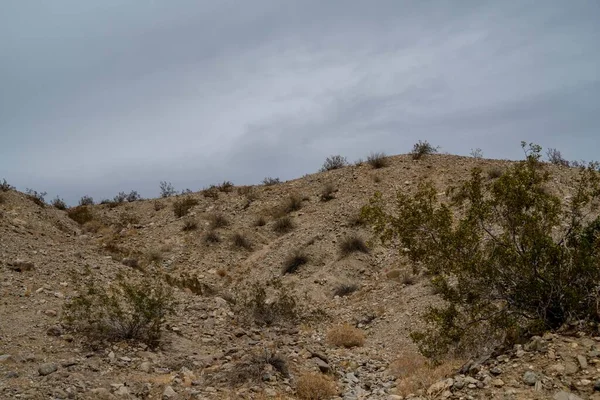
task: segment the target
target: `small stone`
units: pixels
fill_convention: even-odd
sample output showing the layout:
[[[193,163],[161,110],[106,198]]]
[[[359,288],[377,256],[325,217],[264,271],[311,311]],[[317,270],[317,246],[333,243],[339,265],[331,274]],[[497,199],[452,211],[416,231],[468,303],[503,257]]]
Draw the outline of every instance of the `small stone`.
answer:
[[[313,360],[319,369],[322,373],[328,373],[330,369],[330,367],[328,363],[317,357],[315,357],[311,360]]]
[[[8,263],[9,268],[14,271],[19,272],[21,272],[30,271],[34,269],[34,263],[19,259],[16,260],[10,263]]]
[[[57,337],[61,335],[62,334],[62,330],[60,326],[52,326],[47,329],[46,333],[48,336],[52,336]]]
[[[43,363],[45,364],[41,364],[38,368],[38,372],[41,376],[45,376],[57,371],[58,368],[56,364],[52,363]]]
[[[453,386],[454,382],[455,381],[451,378],[450,378],[443,381],[440,381],[433,384],[428,388],[427,393],[429,395],[433,395],[444,392],[446,390]]]
[[[177,395],[177,394],[174,389],[170,386],[166,386],[164,391],[163,392],[163,396],[162,394],[163,399],[171,399],[176,397]]]
[[[526,371],[523,376],[523,378],[522,378],[524,383],[530,386],[534,386],[537,381],[538,381],[538,377],[536,373],[532,371]]]
[[[502,370],[501,369],[497,367],[492,367],[494,368],[490,369],[490,373],[495,376],[501,375],[502,374]]]
[[[46,310],[45,309],[44,314],[50,317],[55,317],[57,316],[57,312],[55,310],[49,309],[50,310]]]
[[[142,372],[149,373],[151,369],[151,364],[149,361],[145,361],[140,364],[139,368]]]
[[[503,380],[501,379],[495,379],[491,382],[493,386],[498,387],[503,387],[505,384]]]
[[[115,392],[116,395],[119,396],[128,396],[130,395],[130,391],[129,390],[126,386],[122,385],[124,386],[120,386]]]
[[[582,370],[583,369],[587,369],[588,365],[586,357],[582,356],[584,355],[579,355],[578,354],[577,359]]]
[[[583,400],[582,398],[571,393],[563,391],[558,391],[553,397],[554,400]]]
[[[572,361],[566,361],[565,364],[565,372],[567,375],[571,375],[576,374],[579,370],[579,365]]]
[[[403,400],[404,398],[404,397],[397,395],[392,395],[394,394],[387,396],[387,400]]]
[[[8,363],[9,362],[14,360],[10,354],[2,354],[4,355],[0,355],[0,364]]]

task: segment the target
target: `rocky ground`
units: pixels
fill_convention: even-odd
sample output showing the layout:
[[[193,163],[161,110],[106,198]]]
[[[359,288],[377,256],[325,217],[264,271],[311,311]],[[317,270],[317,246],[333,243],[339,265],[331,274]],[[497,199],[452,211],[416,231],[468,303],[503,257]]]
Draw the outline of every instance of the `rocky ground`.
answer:
[[[414,162],[409,156],[390,157],[390,165],[377,170],[366,164],[315,174],[272,186],[222,188],[188,194],[197,201],[186,217],[175,217],[172,205],[183,196],[121,204],[92,206],[93,220],[81,226],[68,217],[66,211],[37,205],[20,192],[0,192],[0,398],[13,399],[299,399],[298,383],[305,376],[324,376],[333,386],[332,399],[363,399],[600,399],[600,337],[586,336],[575,328],[535,339],[521,347],[479,360],[451,360],[437,368],[427,367],[407,335],[420,325],[419,314],[438,300],[425,277],[414,273],[397,251],[374,244],[368,253],[340,254],[339,244],[352,234],[369,240],[371,231],[355,219],[360,208],[377,189],[390,201],[397,190],[413,191],[421,178],[434,180],[443,199],[445,189],[466,179],[474,165],[488,170],[505,168],[511,162],[438,155]],[[63,305],[77,294],[87,269],[101,286],[112,282],[119,273],[136,280],[145,276],[166,276],[178,303],[175,314],[167,319],[161,345],[153,350],[140,343],[124,342],[96,345],[67,327],[63,320]],[[262,326],[248,320],[243,300],[255,283],[266,285],[269,303],[285,292],[295,298],[300,319]],[[366,337],[363,344],[349,348],[336,346],[327,334],[341,324],[347,324]],[[572,169],[549,166],[553,175],[552,190],[564,197],[569,196],[575,174]],[[291,195],[301,199],[301,207],[288,213],[294,228],[287,232],[275,232],[274,225]],[[287,256],[301,250],[309,260],[294,273],[281,273]],[[323,202],[322,193],[327,184],[333,186],[332,199]],[[223,215],[228,224],[213,229],[215,215]],[[356,290],[344,296],[335,295],[341,284]],[[249,242],[247,248],[234,245],[238,233]],[[219,242],[206,242],[209,231],[217,235]],[[181,228],[192,223],[197,227],[186,231]]]

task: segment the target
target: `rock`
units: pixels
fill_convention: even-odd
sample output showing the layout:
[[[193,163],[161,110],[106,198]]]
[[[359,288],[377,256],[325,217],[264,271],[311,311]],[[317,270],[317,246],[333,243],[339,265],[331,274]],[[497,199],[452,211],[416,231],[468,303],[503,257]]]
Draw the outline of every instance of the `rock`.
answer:
[[[99,399],[110,400],[115,399],[115,396],[111,394],[109,390],[105,388],[94,388],[96,389],[91,389],[90,391],[93,395],[94,400],[95,399]]]
[[[57,371],[58,368],[56,364],[52,363],[43,363],[45,364],[41,364],[38,368],[38,372],[40,376],[45,376]]]
[[[11,355],[9,354],[2,354],[4,355],[0,355],[0,364],[4,364],[13,361],[13,359]]]
[[[139,369],[143,372],[148,373],[149,373],[151,369],[151,362],[147,361],[140,363]]]
[[[387,398],[387,400],[403,400],[404,398],[404,397],[397,395],[389,395]]]
[[[50,310],[46,310],[45,309],[44,314],[50,317],[55,317],[57,316],[57,312],[55,310],[49,309]]]
[[[578,361],[581,368],[582,369],[587,369],[588,365],[586,357],[582,355],[578,355],[577,358]]]
[[[565,362],[565,372],[567,375],[571,375],[576,374],[579,370],[579,365],[574,362],[569,360]]]
[[[34,269],[34,264],[35,263],[26,261],[19,259],[16,260],[8,263],[8,266],[11,270],[19,272],[30,271]]]
[[[315,357],[312,359],[318,367],[321,372],[323,373],[327,373],[330,371],[330,367],[328,363],[317,357]]]
[[[526,371],[523,376],[523,378],[522,378],[524,383],[530,386],[534,386],[535,384],[538,380],[538,376],[535,372],[531,371]]]
[[[122,386],[120,386],[115,392],[116,395],[119,396],[129,396],[130,394],[130,392],[126,385],[125,387],[124,385]]]
[[[599,378],[596,382],[595,380],[594,386],[593,386],[595,391],[600,391],[600,380]]]
[[[52,336],[57,337],[61,335],[62,334],[62,330],[60,326],[52,326],[47,329],[46,333],[48,336]]]
[[[163,399],[171,399],[176,397],[177,395],[177,394],[174,389],[170,386],[166,386],[162,396]]]
[[[491,381],[491,384],[496,387],[503,387],[505,384],[503,380],[501,379],[495,379]]]
[[[429,395],[433,395],[444,392],[446,390],[453,386],[454,382],[455,381],[451,378],[435,383],[428,388],[427,393]]]
[[[502,374],[502,370],[500,368],[496,367],[495,367],[491,369],[490,368],[490,373],[495,376],[501,375]]]
[[[554,400],[583,400],[582,398],[571,393],[563,391],[558,391],[553,397]]]

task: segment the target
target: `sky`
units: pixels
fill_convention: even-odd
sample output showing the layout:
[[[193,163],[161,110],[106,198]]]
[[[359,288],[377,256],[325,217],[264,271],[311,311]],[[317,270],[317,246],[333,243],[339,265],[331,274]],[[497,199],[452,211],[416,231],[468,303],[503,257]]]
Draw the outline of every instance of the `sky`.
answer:
[[[254,184],[269,176],[289,180],[318,170],[327,156],[339,153],[352,161],[377,151],[395,154],[408,153],[417,140],[427,140],[448,153],[465,155],[480,147],[487,158],[522,159],[521,140],[559,149],[566,159],[598,159],[600,141],[600,2],[593,0],[438,1],[434,0],[256,0],[248,1],[154,0],[5,0],[0,3],[0,176],[22,191],[28,188],[48,192],[47,200],[59,195],[73,205],[82,195],[109,199],[120,191],[136,190],[144,197],[157,197],[160,181],[170,181],[178,189],[198,189],[227,180],[240,184]]]

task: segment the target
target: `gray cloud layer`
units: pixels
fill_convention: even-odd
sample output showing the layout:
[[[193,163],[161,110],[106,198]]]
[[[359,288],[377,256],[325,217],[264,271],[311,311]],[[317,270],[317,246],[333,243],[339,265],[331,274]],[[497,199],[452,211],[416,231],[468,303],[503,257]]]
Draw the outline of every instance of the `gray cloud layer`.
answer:
[[[240,183],[255,183],[268,175],[288,179],[316,170],[327,155],[339,152],[351,159],[365,156],[370,150],[405,153],[417,139],[427,139],[451,153],[467,154],[471,148],[481,147],[487,157],[520,158],[519,140],[534,141],[548,147],[559,147],[568,158],[597,159],[600,94],[600,3],[592,1],[361,1],[266,0],[244,1],[146,1],[128,0],[28,2],[13,0],[0,4],[0,174],[21,189],[31,187],[64,196],[71,204],[82,194],[108,198],[121,190],[136,189],[146,196],[157,195],[159,180],[170,180],[178,187],[195,189],[225,179]]]

